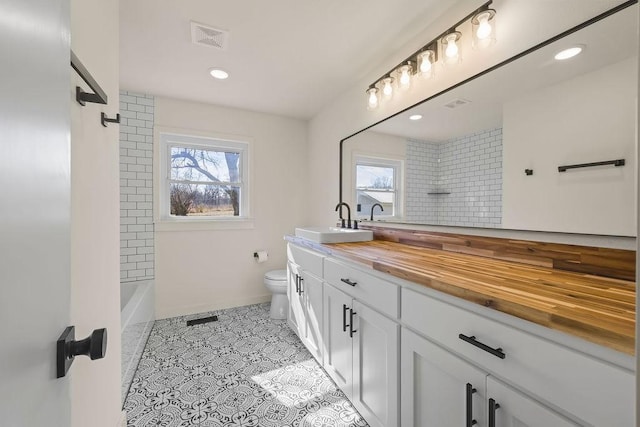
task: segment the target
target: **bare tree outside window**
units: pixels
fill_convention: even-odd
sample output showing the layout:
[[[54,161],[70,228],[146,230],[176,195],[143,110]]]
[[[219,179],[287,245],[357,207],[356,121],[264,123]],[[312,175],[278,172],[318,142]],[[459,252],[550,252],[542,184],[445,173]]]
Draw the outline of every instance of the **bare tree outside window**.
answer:
[[[240,216],[240,193],[241,189],[240,174],[240,152],[228,151],[177,146],[172,146],[170,150],[171,160],[170,183],[170,201],[171,215],[180,216]]]

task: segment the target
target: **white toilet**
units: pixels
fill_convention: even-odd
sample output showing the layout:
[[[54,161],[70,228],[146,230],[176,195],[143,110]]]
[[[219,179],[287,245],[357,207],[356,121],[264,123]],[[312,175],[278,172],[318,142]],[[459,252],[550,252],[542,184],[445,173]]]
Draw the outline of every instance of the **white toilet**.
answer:
[[[266,273],[264,277],[264,283],[268,290],[272,292],[271,306],[270,311],[270,318],[275,319],[286,319],[288,310],[287,287],[287,270],[273,270]]]

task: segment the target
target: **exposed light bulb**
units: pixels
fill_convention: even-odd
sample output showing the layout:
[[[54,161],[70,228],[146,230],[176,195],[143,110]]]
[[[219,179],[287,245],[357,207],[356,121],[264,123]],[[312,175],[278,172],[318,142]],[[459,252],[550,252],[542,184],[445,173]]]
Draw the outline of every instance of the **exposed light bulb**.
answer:
[[[491,36],[493,29],[489,21],[489,14],[485,14],[479,17],[479,24],[476,33],[477,38],[481,40],[485,39]]]
[[[378,89],[374,87],[370,87],[367,91],[368,97],[368,108],[369,110],[373,110],[377,108],[378,106],[378,94],[377,96]]]
[[[455,39],[455,35],[451,37],[447,37],[447,46],[445,50],[445,55],[449,58],[453,58],[457,56],[459,52],[459,48],[458,47]]]
[[[413,69],[410,64],[406,64],[401,66],[397,69],[398,77],[398,89],[405,90],[409,88],[411,84],[411,74]]]
[[[493,9],[486,9],[476,14],[471,20],[473,34],[472,45],[474,49],[483,49],[488,47],[495,43],[496,39],[496,19],[495,21],[496,11]]]
[[[388,99],[392,97],[393,93],[393,88],[392,84],[394,80],[392,77],[384,77],[382,81],[383,86],[382,89],[383,96]]]

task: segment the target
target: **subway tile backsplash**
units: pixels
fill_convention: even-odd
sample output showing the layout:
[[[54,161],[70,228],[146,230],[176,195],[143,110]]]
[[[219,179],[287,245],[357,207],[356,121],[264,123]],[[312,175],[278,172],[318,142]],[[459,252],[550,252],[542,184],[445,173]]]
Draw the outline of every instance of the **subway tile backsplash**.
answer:
[[[406,189],[405,214],[407,222],[430,224],[478,227],[500,227],[502,214],[502,128],[495,128],[438,143],[413,140],[407,140],[407,154],[405,184]],[[429,193],[450,193],[448,194],[427,194]]]
[[[152,174],[154,109],[154,100],[153,96],[120,91],[120,112],[121,116],[120,135],[120,241],[121,250],[120,277],[122,282],[150,279],[154,277],[153,192]]]

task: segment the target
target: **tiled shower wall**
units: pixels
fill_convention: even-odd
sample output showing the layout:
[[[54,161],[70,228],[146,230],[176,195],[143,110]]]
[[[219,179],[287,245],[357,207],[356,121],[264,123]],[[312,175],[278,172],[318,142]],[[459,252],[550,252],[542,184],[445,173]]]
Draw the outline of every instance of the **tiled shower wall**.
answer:
[[[120,272],[121,282],[127,282],[154,278],[153,190],[152,171],[154,110],[154,100],[152,96],[120,91],[120,112],[121,116],[120,133],[120,237],[121,255]]]
[[[442,143],[434,143],[411,140],[407,140],[406,185],[406,214],[407,221],[418,223],[478,227],[500,227],[502,212],[502,128],[496,128],[458,138]],[[448,194],[427,194],[429,193],[450,193]]]

